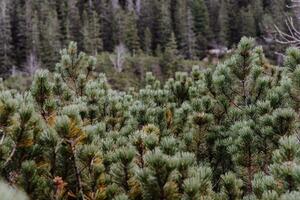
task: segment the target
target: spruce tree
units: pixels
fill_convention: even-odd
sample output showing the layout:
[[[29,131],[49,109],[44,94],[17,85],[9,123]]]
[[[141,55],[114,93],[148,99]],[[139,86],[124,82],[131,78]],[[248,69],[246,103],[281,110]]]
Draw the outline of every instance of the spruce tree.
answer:
[[[93,12],[89,15],[86,11],[83,14],[83,21],[82,34],[84,39],[83,43],[85,51],[89,54],[93,55],[97,55],[103,48],[103,42],[101,36],[100,23],[98,15],[96,11],[91,11]]]
[[[26,60],[27,49],[26,42],[27,39],[26,36],[27,27],[26,26],[25,5],[23,2],[17,0],[13,2],[13,5],[16,9],[13,10],[11,21],[12,27],[11,31],[12,29],[11,35],[12,33],[13,51],[15,52],[14,56],[15,64],[18,68],[22,70],[22,66],[23,66]]]
[[[37,11],[35,11],[33,7],[32,2],[28,1],[26,1],[26,25],[27,29],[26,34],[26,46],[27,50],[26,59],[27,61],[25,65],[25,71],[31,75],[33,75],[39,66],[40,59],[40,55],[39,52],[41,43],[40,42],[39,20]]]
[[[255,33],[258,35],[264,34],[263,33],[264,30],[261,30],[260,23],[262,23],[262,19],[264,14],[264,10],[263,1],[259,0],[255,0],[251,6],[251,10],[253,10],[253,15],[255,22],[255,26],[256,26],[255,28],[257,32]]]
[[[151,55],[152,51],[152,35],[150,30],[147,26],[145,33],[144,34],[144,50],[146,54]]]
[[[0,57],[1,73],[3,74],[8,73],[8,70],[12,67],[13,63],[12,50],[13,52],[12,42],[11,23],[9,13],[10,6],[10,2],[5,0],[1,0],[1,10],[0,29],[0,44],[1,42],[0,49]]]
[[[219,11],[219,16],[218,14],[219,22],[219,26],[220,32],[218,34],[218,38],[219,42],[220,42],[224,45],[228,45],[229,41],[229,28],[230,24],[229,23],[229,19],[227,7],[227,2],[226,0],[222,0],[221,3]]]
[[[240,25],[240,31],[242,36],[254,37],[255,36],[257,31],[256,30],[255,19],[253,15],[253,13],[250,8],[245,8],[241,10],[241,20],[239,27]]]
[[[168,1],[164,1],[163,3],[159,3],[162,5],[160,5],[157,3],[155,10],[158,10],[159,13],[156,16],[157,20],[157,24],[154,24],[154,28],[155,28],[159,29],[154,34],[154,36],[158,38],[157,41],[158,44],[164,49],[165,46],[167,45],[172,33],[171,21],[170,8],[170,2]]]
[[[53,70],[55,66],[55,63],[59,55],[58,49],[62,48],[61,47],[60,40],[60,34],[59,23],[57,14],[56,10],[53,10],[48,12],[48,17],[43,20],[45,20],[43,25],[41,25],[42,29],[41,30],[41,41],[40,47],[41,47],[40,51],[42,59],[41,59],[44,65],[49,69]]]
[[[173,34],[172,32],[170,40],[166,46],[161,58],[160,63],[162,70],[163,70],[166,77],[170,77],[175,72],[179,69],[179,54],[176,40],[174,32]]]
[[[140,48],[140,44],[137,27],[136,20],[136,15],[132,12],[131,12],[127,14],[127,16],[125,24],[125,37],[124,42],[126,46],[131,52],[133,54],[135,54],[139,52]]]
[[[146,37],[146,31],[150,30],[149,31],[151,35],[151,39],[150,48],[152,52],[153,48],[152,50],[153,38],[153,34],[152,29],[153,25],[152,18],[153,17],[152,10],[152,6],[151,1],[147,0],[144,1],[141,1],[140,8],[140,12],[136,15],[138,16],[137,23],[138,32],[140,37],[141,41],[146,42],[147,38]],[[147,46],[143,46],[143,50],[145,50]],[[144,44],[142,45],[147,45],[145,44]],[[149,34],[148,32],[147,34]]]
[[[178,37],[179,48],[181,52],[181,53],[185,58],[190,59],[194,58],[195,56],[195,47],[196,43],[195,42],[196,40],[194,30],[194,25],[192,13],[191,8],[188,2],[183,1],[179,1],[176,5],[177,5],[176,12],[176,21],[178,21],[177,28],[176,26],[176,30]]]
[[[102,34],[103,44],[103,48],[108,51],[113,51],[115,46],[117,42],[117,39],[114,27],[114,21],[116,17],[114,14],[111,1],[103,1],[101,5],[100,19],[101,26],[102,30],[101,29]]]
[[[68,10],[67,11],[67,17],[65,27],[66,25],[67,33],[67,42],[74,41],[78,42],[79,47],[82,47],[82,35],[80,31],[81,23],[80,14],[77,5],[77,0],[69,0],[67,6]]]
[[[239,22],[242,20],[240,14],[238,2],[233,0],[223,0],[225,5],[226,12],[225,17],[226,22],[228,26],[227,27],[228,31],[227,34],[229,45],[231,45],[238,42],[240,39],[242,35],[240,33],[239,26]],[[228,18],[226,16],[227,14]],[[222,9],[224,9],[223,7]]]
[[[205,54],[205,52],[203,52],[207,49],[208,41],[212,38],[210,35],[209,24],[209,20],[208,11],[205,2],[202,0],[196,0],[192,2],[192,12],[194,23],[194,31],[196,36],[197,46],[197,55],[202,58]]]

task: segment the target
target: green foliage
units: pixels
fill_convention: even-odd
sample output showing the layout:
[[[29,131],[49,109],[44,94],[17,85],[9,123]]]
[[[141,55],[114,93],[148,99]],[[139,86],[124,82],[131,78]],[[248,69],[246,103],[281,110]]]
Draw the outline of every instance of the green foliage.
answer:
[[[138,90],[119,91],[111,89],[104,74],[94,72],[95,59],[78,51],[76,43],[70,43],[69,47],[61,51],[61,58],[54,73],[42,69],[36,73],[30,90],[26,92],[0,89],[0,174],[10,185],[22,188],[31,199],[91,199],[95,200],[124,199],[167,200],[222,199],[297,199],[300,186],[299,171],[299,105],[297,101],[299,85],[298,63],[300,54],[296,48],[288,50],[284,68],[273,66],[268,63],[261,47],[256,47],[253,39],[243,37],[232,56],[216,67],[204,70],[197,66],[193,67],[191,72],[178,72],[165,83],[161,82],[151,73],[146,73],[145,86]],[[177,50],[174,34],[163,54],[177,57]]]
[[[212,38],[209,25],[209,19],[208,10],[204,0],[194,0],[191,7],[192,7],[192,13],[194,21],[194,31],[196,35],[197,46],[198,56],[201,57],[205,56],[205,52],[203,52],[207,49],[208,41]]]
[[[4,73],[12,66],[13,62],[12,51],[13,51],[11,43],[12,41],[11,24],[9,14],[9,10],[11,5],[9,1],[1,1],[1,11],[0,30],[0,59],[1,73]]]
[[[268,0],[250,0],[246,1],[220,0],[122,0],[103,1],[93,0],[71,0],[67,1],[35,0],[24,1],[20,0],[1,0],[0,43],[0,75],[4,77],[16,72],[24,72],[32,76],[37,68],[44,67],[50,71],[54,71],[56,61],[59,57],[59,49],[73,41],[77,42],[79,50],[83,50],[90,55],[96,56],[102,53],[111,53],[120,44],[124,44],[130,51],[132,55],[144,53],[148,55],[159,55],[158,51],[165,52],[173,32],[174,34],[180,55],[186,59],[201,60],[209,55],[208,50],[226,47],[230,48],[235,46],[243,36],[250,36],[258,39],[269,38],[274,28],[274,23],[282,30],[288,31],[284,19],[286,15],[297,18],[295,10],[287,9],[287,4],[293,3],[286,0],[279,0],[275,2]],[[280,50],[272,41],[272,52]],[[273,55],[268,55],[273,58]]]

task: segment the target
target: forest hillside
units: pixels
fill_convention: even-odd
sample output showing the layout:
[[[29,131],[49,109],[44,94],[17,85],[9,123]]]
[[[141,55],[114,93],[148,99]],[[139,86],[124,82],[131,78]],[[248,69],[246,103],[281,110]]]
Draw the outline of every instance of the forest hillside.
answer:
[[[116,88],[120,89],[124,85],[137,87],[142,82],[146,71],[151,71],[161,80],[165,80],[177,71],[191,71],[191,65],[209,65],[218,63],[220,59],[234,48],[242,36],[250,36],[255,38],[258,43],[262,45],[266,51],[266,56],[275,63],[282,64],[282,55],[285,47],[276,43],[275,25],[283,31],[289,30],[285,23],[286,16],[298,16],[298,9],[292,6],[296,3],[290,0],[163,0],[69,0],[65,1],[57,0],[1,0],[0,13],[0,75],[6,79],[10,76],[18,77],[8,81],[8,86],[21,89],[28,88],[33,74],[36,70],[41,68],[53,71],[60,55],[59,51],[73,41],[77,42],[78,49],[96,57],[98,61],[97,67],[99,71],[113,75],[108,77],[110,83]],[[25,88],[21,88],[14,84],[16,79],[20,79]],[[299,23],[296,17],[294,23]]]

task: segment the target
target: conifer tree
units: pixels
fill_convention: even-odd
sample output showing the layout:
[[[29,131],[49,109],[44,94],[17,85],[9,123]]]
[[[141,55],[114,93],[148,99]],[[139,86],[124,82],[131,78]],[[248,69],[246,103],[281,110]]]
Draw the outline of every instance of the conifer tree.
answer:
[[[207,50],[207,44],[209,40],[210,39],[211,39],[209,27],[209,20],[208,11],[205,2],[202,0],[196,0],[192,2],[192,13],[194,22],[194,26],[193,30],[194,30],[196,36],[197,46],[197,55],[201,57],[205,55],[203,51]]]
[[[26,39],[27,41],[26,34],[27,29],[26,27],[25,4],[20,1],[15,0],[17,1],[13,1],[13,5],[16,9],[13,10],[12,18],[11,19],[12,29],[11,35],[12,33],[13,50],[15,52],[14,56],[15,64],[19,69],[22,69],[22,65],[24,65],[26,58],[27,51],[26,44]]]
[[[103,44],[103,48],[108,51],[113,51],[116,43],[117,43],[117,39],[115,34],[114,25],[115,16],[113,11],[111,1],[103,1],[103,3],[99,6],[101,6],[100,19],[101,26],[102,30],[101,29],[102,34]]]
[[[266,175],[257,174],[254,180],[255,188],[255,193],[258,198],[262,198],[273,197],[285,199],[286,198],[291,198],[291,193],[296,192],[299,182],[297,175],[299,172],[299,167],[297,163],[299,160],[299,151],[297,146],[299,145],[294,135],[293,136],[289,136],[281,138],[280,143],[279,149],[275,150],[273,154],[273,164],[270,165],[270,175],[264,174]]]
[[[221,186],[220,199],[231,199],[235,200],[243,198],[242,197],[242,188],[243,184],[242,180],[238,179],[234,173],[230,172],[227,173],[221,177],[221,182],[222,180]]]
[[[82,35],[80,31],[81,23],[80,14],[77,5],[77,0],[69,0],[67,6],[68,10],[67,14],[66,25],[65,25],[67,29],[67,42],[74,41],[78,42],[79,47],[82,47]]]
[[[181,53],[181,54],[185,56],[185,58],[190,59],[194,58],[195,54],[195,42],[196,40],[194,30],[193,31],[194,25],[193,18],[191,8],[188,2],[182,1],[178,1],[176,11],[176,19],[178,23],[176,30],[179,39],[178,40],[179,45]]]
[[[252,5],[250,10],[253,10],[253,15],[255,22],[255,24],[256,28],[255,28],[257,32],[256,33],[257,35],[261,35],[263,32],[264,31],[259,28],[261,28],[260,25],[261,22],[259,21],[262,21],[264,13],[264,10],[263,1],[259,0],[255,0]]]
[[[178,52],[176,39],[174,33],[172,33],[170,40],[166,46],[166,47],[162,55],[160,64],[163,71],[165,72],[167,78],[168,77],[169,77],[175,72],[179,69],[179,52]]]
[[[150,29],[147,27],[145,32],[144,35],[145,33],[144,38],[144,51],[147,53],[145,54],[151,55],[152,51],[152,35]]]
[[[59,55],[58,49],[62,48],[61,47],[60,40],[60,32],[58,19],[57,15],[56,10],[53,10],[48,13],[48,17],[45,20],[41,30],[41,47],[40,52],[42,57],[42,61],[47,68],[53,70],[55,66],[55,63]]]
[[[165,47],[168,43],[170,36],[171,38],[172,30],[171,24],[170,9],[170,4],[168,0],[162,3],[162,5],[160,5],[157,3],[156,9],[154,10],[158,10],[159,13],[156,16],[157,20],[157,24],[154,24],[154,28],[158,28],[157,33],[155,31],[154,35],[156,39],[157,36],[157,42],[161,47]]]
[[[97,55],[103,48],[103,44],[101,36],[100,23],[98,15],[96,11],[92,11],[92,12],[89,16],[87,12],[84,12],[83,15],[83,23],[82,32],[84,40],[83,45],[84,43],[84,48],[87,53],[93,55]]]
[[[242,36],[254,37],[256,33],[255,19],[252,12],[250,8],[246,8],[242,10],[241,11],[241,20],[242,20],[240,24],[240,31]]]
[[[138,53],[140,49],[140,44],[137,27],[136,26],[136,15],[132,12],[130,12],[127,16],[125,24],[125,37],[124,42],[127,48],[134,54]]]
[[[283,19],[280,17],[280,15],[281,17],[284,12],[285,7],[286,9],[286,1],[282,0],[280,0],[270,4],[270,10],[272,17],[274,21],[275,24],[276,22],[276,25],[282,29],[284,29],[285,24]]]
[[[237,2],[233,0],[223,0],[224,2],[224,7],[220,10],[223,10],[225,18],[225,24],[227,24],[228,25],[224,27],[227,27],[227,35],[229,44],[231,45],[238,42],[239,41],[241,36],[239,28],[239,23],[241,20],[240,12],[239,11]],[[225,7],[226,11],[222,9],[224,9]],[[222,17],[223,13],[222,15],[219,17]],[[223,25],[222,23],[221,27]]]
[[[228,33],[229,35],[229,28],[230,24],[229,23],[229,19],[227,7],[227,2],[228,1],[225,0],[221,1],[220,9],[219,10],[219,14],[218,19],[219,17],[219,23],[220,31],[218,35],[218,40],[224,45],[228,45],[229,39],[230,39]]]
[[[26,30],[27,28],[26,37],[27,57],[27,61],[25,66],[26,72],[30,74],[31,75],[33,75],[36,70],[39,66],[40,58],[40,56],[39,52],[41,43],[40,42],[39,20],[37,11],[34,11],[33,6],[31,1],[26,1]]]
[[[0,28],[0,53],[0,57],[1,73],[7,73],[8,70],[12,67],[13,63],[12,46],[11,23],[9,14],[10,2],[6,0],[2,0],[1,3],[1,9]]]
[[[152,27],[153,27],[152,16],[153,18],[152,9],[152,5],[151,1],[147,0],[143,1],[141,1],[140,6],[140,10],[138,14],[137,12],[137,25],[139,36],[141,40],[142,43],[142,41],[145,42],[146,40],[146,31],[148,28],[150,32],[153,37]],[[153,38],[152,36],[151,39],[151,50],[153,50],[152,48]],[[143,48],[144,51],[146,47],[142,46]],[[143,45],[145,45],[144,43]]]

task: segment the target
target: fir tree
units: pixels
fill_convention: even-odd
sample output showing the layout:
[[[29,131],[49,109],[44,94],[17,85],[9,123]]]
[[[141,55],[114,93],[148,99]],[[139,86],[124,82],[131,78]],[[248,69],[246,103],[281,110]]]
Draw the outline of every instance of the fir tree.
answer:
[[[176,20],[178,20],[178,24],[176,30],[178,37],[179,45],[181,52],[181,54],[185,56],[185,58],[190,59],[194,58],[195,54],[195,34],[193,28],[194,28],[193,19],[192,13],[190,5],[186,2],[182,1],[179,1],[177,5],[176,16]]]
[[[143,34],[145,34],[144,39],[144,51],[147,53],[145,54],[151,55],[152,51],[152,35],[150,30],[147,26],[145,33]]]
[[[117,43],[117,40],[114,28],[114,21],[116,16],[114,15],[111,2],[109,1],[104,1],[101,5],[100,20],[102,31],[103,46],[105,50],[109,51],[113,51],[114,48],[116,43]]]
[[[92,14],[88,15],[87,12],[84,12],[83,15],[83,23],[82,32],[84,40],[83,45],[84,43],[84,48],[86,52],[92,55],[96,55],[103,49],[103,45],[101,36],[101,32],[100,28],[99,19],[98,15],[96,11],[93,11]]]
[[[81,48],[82,46],[82,35],[80,31],[81,23],[81,21],[79,11],[77,5],[77,0],[70,0],[72,1],[68,1],[67,7],[68,9],[66,22],[67,32],[67,40],[68,42],[72,41],[76,41]]]
[[[254,19],[253,13],[252,13],[250,8],[246,8],[246,9],[241,10],[241,20],[242,20],[240,24],[240,29],[241,35],[251,37],[249,36],[254,37],[257,31],[256,30],[255,21],[255,17]]]
[[[125,26],[126,26],[125,31],[125,37],[124,42],[127,48],[134,54],[138,53],[140,49],[140,43],[138,34],[136,24],[136,17],[134,13],[132,12],[130,12],[127,17],[126,19]]]
[[[22,69],[22,65],[24,65],[26,58],[27,51],[26,40],[27,40],[26,35],[27,28],[26,27],[25,4],[23,2],[19,1],[15,1],[14,0],[13,5],[16,9],[12,10],[15,12],[12,15],[12,23],[11,21],[12,27],[11,31],[12,29],[11,35],[12,33],[13,50],[15,52],[14,57],[15,62],[16,66],[20,69]]]
[[[30,1],[27,1],[26,6],[26,24],[27,30],[26,35],[27,41],[26,39],[27,55],[27,60],[25,68],[27,72],[31,75],[33,75],[36,70],[39,66],[40,59],[40,55],[39,52],[41,43],[40,42],[39,20],[37,11],[34,11],[33,6]]]
[[[156,9],[154,10],[158,10],[159,13],[156,15],[157,19],[157,24],[154,24],[154,28],[155,26],[158,30],[154,33],[155,38],[157,38],[157,42],[161,47],[165,47],[168,43],[170,36],[171,38],[172,31],[170,14],[169,1],[163,1],[165,2],[161,4],[163,5],[157,5]],[[155,35],[156,32],[157,35]]]
[[[196,0],[192,2],[192,12],[194,23],[194,31],[197,39],[197,55],[201,57],[205,55],[206,54],[202,52],[207,49],[207,44],[209,40],[210,39],[211,39],[209,27],[209,20],[208,11],[205,2],[202,0]]]
[[[227,39],[230,39],[228,33],[229,35],[229,28],[230,24],[229,23],[229,19],[227,7],[227,2],[226,0],[222,0],[221,3],[219,13],[219,23],[220,31],[218,35],[218,40],[225,45],[228,45],[229,40]]]
[[[179,52],[178,52],[176,39],[174,33],[172,33],[170,40],[166,46],[166,47],[162,55],[160,64],[162,69],[165,73],[168,78],[170,76],[179,69]]]
[[[9,13],[10,2],[3,0],[1,2],[1,15],[0,24],[1,22],[0,29],[0,39],[1,43],[0,48],[0,59],[1,69],[1,73],[7,73],[8,69],[12,67],[13,63],[12,50],[13,52],[12,46],[11,23]]]
[[[55,66],[54,66],[57,59],[59,55],[58,49],[61,47],[60,40],[59,41],[60,35],[59,24],[56,11],[54,9],[53,11],[48,13],[48,17],[46,18],[41,30],[41,46],[40,51],[42,58],[42,62],[46,65],[48,69],[54,69]]]

